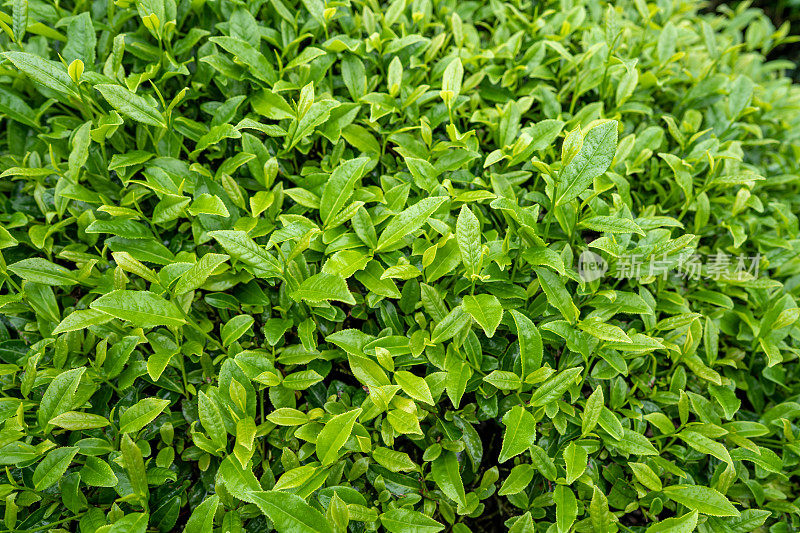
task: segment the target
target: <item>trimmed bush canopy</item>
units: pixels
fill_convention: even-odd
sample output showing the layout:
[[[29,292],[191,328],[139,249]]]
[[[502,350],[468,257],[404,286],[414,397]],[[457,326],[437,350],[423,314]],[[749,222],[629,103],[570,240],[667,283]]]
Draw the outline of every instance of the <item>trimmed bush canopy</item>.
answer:
[[[379,0],[10,0],[0,15],[0,438],[2,532],[389,533],[486,532],[784,533],[798,529],[800,286],[800,89],[783,74],[795,65],[766,55],[794,38],[747,4],[703,12],[698,1]]]

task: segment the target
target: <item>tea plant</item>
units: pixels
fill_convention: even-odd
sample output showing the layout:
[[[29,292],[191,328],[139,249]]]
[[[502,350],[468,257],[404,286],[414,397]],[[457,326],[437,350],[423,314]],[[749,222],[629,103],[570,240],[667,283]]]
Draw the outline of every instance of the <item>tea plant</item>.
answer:
[[[708,14],[695,1],[217,0],[10,0],[0,15],[0,172],[0,443],[2,531],[107,533],[184,532],[532,532],[789,532],[799,527],[800,309],[800,89],[782,74],[794,65],[765,55],[795,39],[747,3]]]

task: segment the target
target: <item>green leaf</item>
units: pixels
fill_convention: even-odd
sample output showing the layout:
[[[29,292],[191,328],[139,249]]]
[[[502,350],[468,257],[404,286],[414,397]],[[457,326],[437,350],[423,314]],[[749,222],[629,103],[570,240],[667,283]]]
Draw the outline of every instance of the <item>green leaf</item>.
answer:
[[[481,238],[480,223],[478,219],[472,212],[467,205],[463,205],[457,219],[456,228],[456,237],[461,255],[462,261],[466,269],[467,278],[479,274],[481,269],[482,257]]]
[[[198,397],[198,412],[201,424],[213,443],[216,445],[217,449],[223,449],[227,446],[228,434],[219,408],[215,401],[202,391],[200,391]]]
[[[222,484],[233,497],[245,501],[251,502],[251,495],[261,490],[261,486],[250,469],[242,467],[238,460],[235,459],[233,455],[228,455],[221,463],[219,467],[217,476],[218,482]]]
[[[459,331],[470,323],[469,317],[460,306],[455,308],[438,323],[434,328],[431,334],[431,342],[435,344],[444,342],[450,339]]]
[[[299,496],[285,492],[275,491],[259,491],[249,493],[248,501],[256,504],[263,513],[269,517],[278,533],[333,533],[333,530],[321,513],[307,503]]]
[[[21,43],[28,25],[28,0],[15,0],[12,9],[12,33],[16,42]]]
[[[534,444],[530,446],[530,448],[532,463],[539,472],[547,479],[551,481],[555,481],[557,476],[557,469],[554,462],[540,446]]]
[[[613,446],[624,453],[628,454],[650,456],[658,455],[658,452],[648,438],[641,434],[627,428],[623,428],[622,434],[621,438],[613,442]]]
[[[502,421],[506,428],[503,438],[498,461],[502,463],[522,453],[532,445],[535,437],[535,420],[532,414],[523,407],[519,405],[513,407],[504,416]]]
[[[119,85],[107,84],[99,84],[94,86],[102,95],[111,106],[123,115],[144,124],[160,127],[166,127],[166,123],[161,113],[144,98]]]
[[[75,83],[69,77],[65,68],[59,64],[30,53],[24,52],[11,51],[2,53],[4,57],[9,60],[21,71],[38,83],[47,88],[58,92],[68,96],[77,97],[77,93]]]
[[[104,417],[99,415],[88,413],[73,411],[66,411],[50,419],[49,423],[55,426],[72,431],[84,430],[101,428],[109,425],[109,421]]]
[[[710,526],[715,528],[720,531],[729,531],[733,533],[750,533],[759,529],[765,522],[771,514],[768,510],[746,509],[742,511],[738,517],[717,518],[713,517],[709,518],[707,522]]]
[[[534,268],[540,283],[542,289],[546,295],[547,300],[550,304],[561,312],[562,316],[571,323],[575,323],[579,317],[579,312],[565,286],[556,274],[545,268]]]
[[[47,388],[40,402],[37,414],[38,420],[40,427],[44,427],[53,419],[59,415],[68,411],[74,407],[74,397],[82,377],[86,369],[82,367],[63,372],[53,379]]]
[[[99,487],[113,487],[117,485],[119,481],[112,469],[105,461],[97,457],[87,456],[84,465],[80,470],[81,480],[90,486]]]
[[[574,382],[576,377],[580,375],[583,371],[583,367],[576,367],[561,371],[546,381],[532,393],[529,404],[532,406],[543,406],[560,398],[564,393]]]
[[[108,531],[111,533],[145,533],[148,525],[149,517],[149,513],[134,513],[126,515],[115,522]]]
[[[605,341],[630,344],[632,341],[628,335],[619,327],[612,324],[605,323],[594,320],[586,320],[579,322],[578,327],[582,330],[596,338]]]
[[[226,251],[229,255],[247,265],[255,276],[266,279],[270,278],[281,277],[282,269],[278,261],[261,246],[256,243],[244,231],[230,230],[216,230],[209,233]]]
[[[662,491],[662,482],[651,468],[647,465],[643,463],[629,462],[628,464],[637,480],[650,490],[657,491]]]
[[[522,381],[520,377],[512,372],[506,371],[494,370],[482,379],[488,383],[501,390],[517,390],[522,386]]]
[[[597,425],[603,409],[605,401],[602,387],[598,385],[587,400],[583,411],[581,415],[582,425],[582,436],[584,436],[591,432]]]
[[[8,270],[19,276],[24,280],[37,283],[54,286],[71,286],[77,283],[74,274],[66,268],[41,258],[32,258],[19,261],[8,266]]]
[[[463,296],[462,305],[463,309],[480,325],[487,337],[492,338],[502,319],[503,315],[503,309],[498,299],[493,295],[483,294]]]
[[[694,449],[702,453],[716,457],[716,458],[733,466],[732,459],[727,449],[723,444],[716,442],[701,434],[690,430],[679,432],[677,436]]]
[[[380,522],[389,533],[437,533],[445,529],[444,526],[435,520],[417,511],[405,508],[398,507],[391,509],[380,515]]]
[[[712,488],[698,485],[674,485],[663,488],[663,494],[672,500],[694,511],[711,516],[739,516],[739,512],[724,495]]]
[[[236,57],[236,59],[248,67],[248,72],[258,79],[265,82],[270,85],[275,83],[276,79],[274,69],[269,61],[255,48],[248,43],[234,37],[222,36],[216,36],[209,39],[212,42]]]
[[[696,528],[698,520],[698,511],[693,511],[691,512],[679,517],[668,518],[652,525],[646,530],[646,533],[692,533]]]
[[[184,529],[184,533],[210,533],[213,529],[213,519],[219,505],[220,499],[218,495],[215,494],[208,497],[199,505],[193,510],[191,515],[188,520]]]
[[[414,471],[418,469],[418,465],[406,453],[393,450],[383,447],[378,447],[373,450],[372,455],[377,463],[393,472]]]
[[[415,375],[407,371],[397,371],[394,375],[395,380],[402,390],[412,398],[430,405],[434,405],[434,401],[429,387],[424,378]]]
[[[450,93],[450,98],[453,99],[460,95],[463,77],[463,67],[460,58],[457,57],[449,62],[444,72],[442,83],[442,90]]]
[[[150,328],[158,326],[171,326],[176,327],[185,324],[185,319],[175,304],[166,300],[157,294],[147,291],[121,290],[115,290],[98,298],[91,303],[90,307],[94,310],[103,312],[116,318],[130,322],[136,326],[144,328]]]
[[[55,335],[68,332],[82,330],[94,325],[101,325],[113,320],[113,316],[107,314],[103,312],[92,309],[74,311],[65,317],[52,332]]]
[[[230,319],[221,329],[221,338],[223,346],[229,346],[236,341],[249,330],[254,323],[255,319],[249,315],[239,315]]]
[[[607,498],[599,488],[595,485],[593,491],[593,495],[589,507],[589,511],[590,521],[594,531],[606,533],[612,530],[612,515],[609,509]]]
[[[498,491],[498,494],[502,496],[517,494],[527,488],[532,480],[536,470],[532,465],[524,463],[513,467],[508,476]]]
[[[614,119],[595,126],[586,133],[579,153],[568,162],[560,172],[555,195],[555,205],[564,205],[584,192],[594,179],[605,173],[612,161],[616,151],[618,124]]]
[[[362,408],[357,408],[335,416],[325,423],[316,440],[316,452],[317,456],[324,466],[331,464],[338,459],[340,450],[350,436],[357,418],[362,412]]]
[[[305,301],[316,303],[334,300],[353,305],[357,302],[350,292],[344,279],[337,275],[321,272],[310,277],[304,280],[297,289],[292,294],[292,298],[296,301]]]
[[[139,431],[161,414],[165,408],[169,405],[170,401],[156,398],[146,398],[141,400],[123,412],[120,417],[120,433],[134,433]]]
[[[446,197],[434,197],[430,198],[425,198],[393,217],[380,235],[376,249],[376,251],[381,251],[394,246],[408,235],[413,234],[426,223],[429,217],[446,201]]]
[[[568,444],[563,453],[566,469],[566,483],[571,484],[579,478],[587,468],[588,453],[582,446],[576,445],[574,441]]]
[[[308,416],[304,413],[296,409],[285,407],[277,409],[265,417],[271,422],[277,425],[292,426],[305,424],[308,420]]]
[[[147,508],[149,499],[149,490],[145,465],[142,451],[131,438],[128,434],[124,434],[121,441],[120,448],[124,465],[131,487],[139,502],[143,507]]]
[[[543,346],[541,336],[537,328],[529,318],[520,312],[515,310],[509,310],[514,320],[517,330],[518,341],[520,346],[520,357],[522,376],[524,378],[530,373],[540,368],[543,355]]]
[[[230,215],[229,211],[220,197],[206,193],[203,193],[196,197],[189,207],[188,212],[193,215],[204,214],[225,217],[229,217]],[[189,199],[181,197],[184,201]]]
[[[194,265],[181,275],[175,287],[175,294],[183,294],[202,287],[208,278],[217,267],[227,261],[230,257],[225,254],[208,253],[202,256]]]
[[[79,449],[76,447],[61,447],[51,450],[37,466],[33,473],[32,482],[36,491],[42,491],[57,483],[65,473]]]
[[[437,485],[447,497],[457,502],[462,506],[467,506],[465,490],[460,472],[459,462],[454,452],[446,451],[441,454],[431,465],[431,471],[433,478]]]
[[[346,161],[340,165],[334,170],[326,184],[320,202],[320,214],[323,224],[327,226],[333,215],[339,213],[353,193],[356,182],[361,178],[369,161],[369,158],[363,157]]]
[[[577,500],[571,489],[566,486],[560,485],[555,488],[553,497],[556,507],[556,528],[559,533],[568,533],[577,516]]]
[[[623,218],[619,218],[607,216],[595,216],[581,221],[579,226],[593,231],[607,233],[635,233],[644,236],[645,234],[641,227],[632,220]]]

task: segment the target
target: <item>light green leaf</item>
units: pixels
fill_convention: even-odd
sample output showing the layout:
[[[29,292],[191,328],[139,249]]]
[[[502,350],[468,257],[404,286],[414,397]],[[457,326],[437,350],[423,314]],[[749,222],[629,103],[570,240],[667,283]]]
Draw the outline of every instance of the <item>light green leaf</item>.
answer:
[[[262,512],[269,517],[278,533],[333,533],[333,530],[323,515],[297,495],[279,491],[259,491],[248,494],[248,501],[257,505]]]
[[[344,279],[337,275],[321,272],[306,279],[302,282],[297,290],[292,293],[292,298],[296,301],[307,301],[315,303],[334,300],[349,304],[353,306],[356,302],[353,296],[350,292]]]
[[[18,69],[43,86],[68,96],[77,97],[77,90],[75,84],[70,78],[65,67],[57,63],[26,52],[9,51],[4,53],[3,56],[14,64]]]
[[[144,98],[130,91],[123,86],[111,84],[99,84],[94,86],[103,96],[113,108],[123,115],[144,124],[160,127],[166,127],[166,123],[161,113]]]
[[[595,126],[586,133],[580,151],[560,172],[555,197],[556,206],[565,204],[582,194],[595,178],[603,174],[611,164],[617,148],[617,137],[618,123],[614,119]]]
[[[47,388],[40,402],[37,414],[39,424],[42,428],[54,418],[63,413],[68,411],[74,407],[74,397],[82,376],[86,369],[83,367],[73,369],[63,372],[53,379]]]
[[[32,480],[35,491],[42,491],[57,483],[65,473],[80,448],[74,447],[60,447],[51,450],[37,466],[33,473]]]
[[[276,259],[262,246],[258,244],[243,231],[233,230],[217,230],[208,233],[211,237],[218,241],[230,256],[240,261],[249,267],[254,275],[261,278],[272,278],[281,277],[282,268]]]
[[[567,484],[571,484],[581,477],[587,466],[588,454],[585,448],[578,445],[573,441],[568,444],[563,453],[566,469],[566,480]]]
[[[494,295],[486,294],[479,294],[477,295],[465,295],[462,301],[462,306],[467,313],[480,325],[487,337],[492,338],[502,319],[503,315],[503,309],[498,299]]]
[[[532,480],[536,470],[531,464],[524,463],[513,467],[510,473],[498,491],[498,495],[503,496],[517,494],[527,488]]]
[[[647,465],[643,463],[633,462],[629,462],[628,464],[637,480],[650,490],[657,491],[661,491],[662,487],[662,483],[654,471]]]
[[[120,417],[120,433],[134,433],[139,431],[156,418],[169,405],[170,401],[156,398],[146,398],[141,400],[123,412]]]
[[[566,369],[551,377],[532,393],[530,400],[530,406],[543,406],[560,398],[564,393],[574,382],[576,377],[582,373],[583,367],[576,367],[574,368]]]
[[[113,487],[117,485],[119,481],[109,464],[99,457],[87,456],[84,465],[80,470],[81,480],[90,486],[97,487]]]
[[[668,518],[655,523],[648,528],[645,533],[691,533],[695,531],[698,521],[698,511],[693,511],[679,517]]]
[[[213,519],[219,505],[220,499],[218,495],[215,494],[208,497],[199,505],[193,510],[191,515],[188,520],[184,529],[184,533],[210,533],[213,529]]]
[[[480,222],[467,205],[463,205],[458,216],[456,226],[456,237],[462,260],[466,270],[467,278],[480,273],[482,262],[481,233],[480,228]]]
[[[412,398],[430,405],[434,405],[434,401],[429,387],[424,378],[415,375],[407,371],[397,371],[394,375],[395,380],[402,390]]]
[[[543,355],[543,346],[541,336],[537,328],[529,318],[517,310],[509,310],[514,320],[517,330],[518,341],[520,346],[520,360],[521,364],[522,378],[526,378],[528,374],[540,368]]]
[[[598,385],[587,400],[583,411],[581,415],[582,423],[582,435],[584,436],[591,432],[596,427],[603,409],[605,400],[602,387]]]
[[[673,485],[663,488],[663,494],[672,500],[690,509],[706,515],[717,516],[739,516],[739,512],[724,495],[712,488],[698,485]]]
[[[413,234],[425,224],[428,219],[447,199],[444,197],[433,197],[429,198],[424,198],[415,204],[396,215],[392,218],[379,237],[376,251],[380,251],[388,249],[396,244],[407,236]]]
[[[88,413],[73,411],[66,411],[50,419],[50,424],[68,430],[73,431],[102,428],[109,425],[109,421],[104,417],[99,415]]]
[[[523,406],[515,405],[509,412],[505,414],[502,421],[506,427],[498,460],[500,464],[522,453],[526,450],[533,444],[535,436],[535,420],[532,414],[526,410]]]
[[[461,505],[466,507],[466,496],[463,482],[461,478],[459,462],[454,452],[449,451],[445,451],[435,460],[431,463],[431,471],[434,481],[444,494]]]
[[[186,323],[182,314],[175,304],[154,293],[147,291],[123,290],[115,290],[93,301],[90,305],[92,309],[106,313],[116,318],[128,321],[138,327],[149,328],[159,326],[180,326]]]
[[[340,164],[332,173],[324,188],[320,202],[320,217],[322,218],[323,224],[327,226],[333,216],[339,213],[353,193],[356,182],[362,177],[370,158],[363,157],[346,161]]]
[[[340,450],[350,436],[357,418],[362,412],[362,408],[357,408],[335,416],[325,423],[316,440],[316,450],[317,456],[323,465],[329,465],[336,461],[339,455]]]
[[[445,529],[443,525],[431,518],[415,510],[399,507],[395,507],[380,515],[380,522],[389,533],[437,533]]]

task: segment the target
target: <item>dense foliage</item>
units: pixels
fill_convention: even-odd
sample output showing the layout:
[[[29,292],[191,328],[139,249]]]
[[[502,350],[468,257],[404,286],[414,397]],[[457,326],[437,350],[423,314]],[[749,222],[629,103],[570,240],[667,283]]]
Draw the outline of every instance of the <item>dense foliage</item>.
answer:
[[[0,443],[2,531],[108,533],[169,532],[470,532],[789,532],[799,527],[800,309],[800,89],[781,74],[792,64],[763,59],[791,36],[748,5],[703,14],[694,0],[579,1],[337,0],[10,0],[1,14],[0,111]]]

